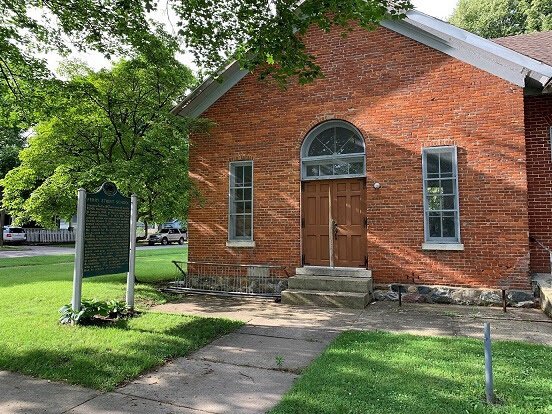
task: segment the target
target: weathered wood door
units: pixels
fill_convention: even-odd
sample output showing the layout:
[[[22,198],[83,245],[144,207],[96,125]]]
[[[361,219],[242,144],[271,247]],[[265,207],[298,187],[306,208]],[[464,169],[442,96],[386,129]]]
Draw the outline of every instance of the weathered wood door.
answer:
[[[311,265],[345,267],[366,267],[366,249],[365,190],[364,179],[343,179],[341,180],[313,181],[305,182],[303,186],[303,207],[302,211],[303,243],[304,265]]]

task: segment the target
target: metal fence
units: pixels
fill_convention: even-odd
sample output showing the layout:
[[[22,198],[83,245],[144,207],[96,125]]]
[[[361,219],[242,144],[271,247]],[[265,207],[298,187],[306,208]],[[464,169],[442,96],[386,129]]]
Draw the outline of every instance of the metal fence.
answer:
[[[36,243],[40,244],[74,242],[75,240],[75,233],[71,230],[52,230],[33,228],[25,228],[28,243]]]
[[[177,279],[164,290],[174,293],[200,293],[226,295],[246,295],[266,297],[281,297],[281,291],[287,289],[287,279],[289,275],[284,266],[236,264],[201,262],[189,261],[173,261],[178,271]]]

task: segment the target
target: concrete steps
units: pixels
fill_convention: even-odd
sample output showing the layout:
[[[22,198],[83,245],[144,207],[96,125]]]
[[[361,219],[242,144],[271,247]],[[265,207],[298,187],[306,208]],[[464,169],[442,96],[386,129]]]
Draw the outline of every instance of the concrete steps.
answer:
[[[282,303],[292,305],[306,305],[326,307],[331,307],[363,309],[372,301],[373,288],[370,270],[351,268],[336,268],[310,267],[296,268],[296,275],[288,279],[288,289],[282,292]]]

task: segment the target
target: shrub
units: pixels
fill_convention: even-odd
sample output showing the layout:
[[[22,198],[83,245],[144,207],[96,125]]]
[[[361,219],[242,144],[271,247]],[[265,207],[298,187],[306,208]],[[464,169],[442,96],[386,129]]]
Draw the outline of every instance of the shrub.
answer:
[[[113,319],[118,319],[130,316],[131,311],[124,301],[118,301],[114,300],[106,301],[101,301],[95,299],[91,300],[84,300],[81,304],[81,308],[78,312],[73,309],[71,304],[64,305],[59,311],[61,315],[59,321],[62,324],[69,324],[73,323],[82,325],[91,324],[108,318]]]

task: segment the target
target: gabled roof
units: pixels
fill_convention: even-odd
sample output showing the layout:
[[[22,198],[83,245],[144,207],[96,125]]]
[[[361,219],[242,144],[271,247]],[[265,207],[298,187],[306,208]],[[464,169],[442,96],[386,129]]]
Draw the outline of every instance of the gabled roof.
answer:
[[[521,87],[525,87],[546,93],[552,93],[552,64],[541,61],[495,42],[488,40],[418,11],[413,10],[406,12],[406,18],[402,20],[383,20],[380,25],[442,52],[459,60],[474,66]],[[237,62],[233,62],[218,73],[223,81],[217,81],[215,77],[210,77],[191,93],[177,106],[173,109],[173,113],[185,116],[198,117],[246,75],[248,71],[242,70]]]
[[[537,32],[493,39],[494,42],[537,60],[552,66],[552,31],[546,31],[544,32]]]

